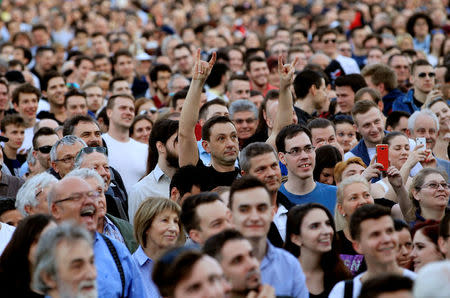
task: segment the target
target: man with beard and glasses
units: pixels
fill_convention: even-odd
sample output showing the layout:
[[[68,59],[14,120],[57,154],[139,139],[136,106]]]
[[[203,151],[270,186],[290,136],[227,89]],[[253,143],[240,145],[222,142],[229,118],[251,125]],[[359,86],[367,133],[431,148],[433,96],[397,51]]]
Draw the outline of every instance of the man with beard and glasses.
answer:
[[[98,297],[96,280],[97,274],[94,262],[93,239],[89,232],[81,227],[69,223],[65,223],[48,231],[42,235],[37,247],[35,267],[33,278],[33,287],[48,296],[56,298],[63,297],[77,297],[94,298]]]
[[[142,202],[149,197],[158,197],[169,198],[170,194],[170,182],[177,169],[179,168],[178,159],[178,129],[179,125],[178,121],[168,119],[164,119],[156,122],[153,127],[151,132],[149,144],[149,155],[147,165],[147,172],[150,173],[133,186],[130,190],[130,194],[128,204],[128,211],[130,222],[133,222],[134,215]]]
[[[275,289],[269,285],[261,285],[260,263],[253,253],[253,248],[250,242],[239,232],[235,230],[225,230],[208,239],[204,245],[203,250],[204,252],[217,260],[220,264],[224,272],[225,276],[231,284],[231,297],[250,297],[249,293],[257,293],[258,297],[275,297]]]

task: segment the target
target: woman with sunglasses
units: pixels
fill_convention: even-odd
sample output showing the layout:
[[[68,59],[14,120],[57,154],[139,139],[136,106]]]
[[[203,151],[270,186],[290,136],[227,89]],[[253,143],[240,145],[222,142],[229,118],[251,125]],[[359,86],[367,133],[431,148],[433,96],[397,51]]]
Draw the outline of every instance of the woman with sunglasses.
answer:
[[[306,276],[306,282],[311,297],[327,297],[334,285],[339,281],[351,278],[351,274],[340,258],[336,250],[336,234],[333,217],[329,211],[322,205],[314,203],[310,203],[305,205],[298,205],[289,210],[287,222],[286,241],[284,248],[295,256],[299,261]]]
[[[449,200],[449,196],[450,192],[449,188],[448,179],[446,172],[433,168],[423,168],[413,179],[410,188],[409,196],[414,205],[413,212],[415,219],[409,223],[413,225],[419,222],[423,222],[427,220],[434,220],[439,221],[444,217]]]

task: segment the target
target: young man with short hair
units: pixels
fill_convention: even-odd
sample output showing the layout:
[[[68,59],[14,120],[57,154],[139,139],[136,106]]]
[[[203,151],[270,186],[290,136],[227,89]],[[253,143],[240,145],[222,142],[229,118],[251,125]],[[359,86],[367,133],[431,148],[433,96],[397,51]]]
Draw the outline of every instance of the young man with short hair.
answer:
[[[298,260],[286,251],[279,248],[275,247],[268,241],[267,236],[273,217],[274,211],[269,192],[262,182],[256,178],[251,176],[246,176],[233,182],[230,191],[230,199],[229,204],[232,215],[232,221],[235,227],[251,244],[253,248],[253,254],[260,263],[261,275],[262,283],[270,285],[275,288],[276,295],[290,296],[295,297],[308,297],[309,293],[305,283],[305,276]]]
[[[24,140],[25,130],[26,125],[22,117],[16,114],[8,115],[1,121],[1,135],[9,140],[4,142],[3,153],[3,157],[4,163],[8,168],[11,174],[15,176],[19,176],[19,169],[26,160],[26,155],[17,153],[19,148],[21,147]]]
[[[54,71],[47,73],[44,77],[43,84],[41,87],[43,95],[46,97],[50,106],[50,111],[41,111],[37,116],[38,119],[44,119],[49,118],[57,121],[59,125],[63,124],[67,117],[65,110],[64,104],[65,100],[65,94],[68,90],[66,84],[65,79],[59,72]]]
[[[86,95],[83,91],[79,91],[78,89],[73,88],[68,91],[65,95],[64,106],[66,111],[66,115],[67,119],[70,119],[78,115],[87,115],[88,113]]]
[[[171,68],[167,65],[163,64],[158,64],[160,65],[156,65],[150,70],[149,75],[151,83],[152,94],[152,98],[157,108],[165,106],[169,106],[170,100],[168,85],[170,79],[172,74]]]
[[[352,216],[350,223],[350,231],[353,242],[353,247],[358,253],[363,254],[367,267],[367,271],[356,276],[350,283],[343,281],[336,284],[330,293],[329,298],[343,298],[346,286],[352,288],[352,297],[356,298],[359,294],[363,283],[371,279],[387,272],[407,277],[415,280],[416,274],[409,270],[399,267],[396,261],[396,255],[398,248],[398,239],[394,227],[394,222],[390,214],[390,209],[374,204],[368,204],[358,208]]]
[[[24,134],[24,139],[18,151],[24,151],[32,147],[33,127],[36,122],[36,115],[38,107],[38,102],[41,94],[39,90],[30,84],[26,83],[21,85],[14,90],[12,97],[13,108],[17,111],[22,118],[25,130]]]
[[[139,98],[145,96],[145,93],[149,86],[146,81],[137,77],[135,73],[133,55],[126,49],[121,49],[116,51],[112,59],[114,71],[116,76],[123,77],[127,82],[131,89],[132,93],[135,98]]]
[[[246,75],[242,74],[233,74],[228,81],[226,87],[226,95],[230,103],[240,99],[249,99],[250,95],[250,83],[249,79]]]
[[[180,217],[180,220],[185,228],[186,232],[192,241],[202,246],[208,238],[226,229],[231,228],[231,215],[229,210],[219,197],[217,193],[211,192],[204,192],[188,197],[184,200]]]
[[[261,92],[265,96],[269,90],[277,89],[276,87],[269,84],[269,70],[268,65],[265,59],[261,57],[255,55],[250,57],[246,63],[246,74],[250,80],[250,90],[256,90]]]
[[[364,79],[361,75],[357,74],[351,74],[338,77],[335,82],[336,91],[336,95],[337,99],[336,100],[338,112],[337,114],[345,114],[349,115],[350,114],[355,103],[355,95],[358,90],[362,88],[367,87],[367,85]]]
[[[327,89],[325,81],[323,77],[317,72],[310,70],[304,70],[296,75],[293,85],[297,99],[296,98],[295,106],[300,109],[301,113],[300,112],[299,123],[305,124],[312,118],[312,114],[316,112],[320,113],[324,108],[327,104]]]

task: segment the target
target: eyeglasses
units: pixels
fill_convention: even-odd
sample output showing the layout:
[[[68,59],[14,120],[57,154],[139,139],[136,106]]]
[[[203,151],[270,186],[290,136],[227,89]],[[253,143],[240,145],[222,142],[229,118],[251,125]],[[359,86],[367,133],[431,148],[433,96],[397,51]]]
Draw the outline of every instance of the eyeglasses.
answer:
[[[52,146],[48,145],[46,146],[42,146],[37,148],[38,151],[44,154],[48,154],[51,150]]]
[[[420,78],[424,78],[428,75],[429,78],[433,78],[435,77],[435,73],[433,72],[428,73],[422,72],[418,74],[419,79]]]
[[[439,189],[439,185],[440,187],[441,185],[444,190],[448,190],[450,187],[450,185],[447,183],[444,182],[440,183],[432,182],[427,184],[426,184],[421,187],[422,188],[429,188],[435,190]]]
[[[75,157],[73,156],[69,156],[61,159],[56,159],[55,162],[62,162],[66,164],[73,163],[75,159]]]
[[[307,154],[309,154],[313,152],[315,148],[315,147],[311,145],[307,145],[302,148],[300,147],[295,147],[291,148],[291,150],[284,152],[287,154],[294,156],[299,156],[303,151]]]
[[[44,189],[42,188],[38,188],[36,192],[35,193],[35,198],[37,201],[39,196],[42,192],[43,194]]]
[[[328,40],[323,40],[323,43],[327,44],[330,43],[336,43],[336,39],[326,39]]]
[[[94,191],[89,191],[87,192],[83,192],[75,193],[72,195],[68,197],[54,202],[55,204],[60,203],[66,201],[72,201],[77,202],[84,198],[95,199],[97,199],[100,195],[98,192]]]
[[[245,121],[247,124],[251,124],[255,122],[257,120],[253,118],[249,118],[245,119],[236,119],[232,121],[239,125],[244,123]]]

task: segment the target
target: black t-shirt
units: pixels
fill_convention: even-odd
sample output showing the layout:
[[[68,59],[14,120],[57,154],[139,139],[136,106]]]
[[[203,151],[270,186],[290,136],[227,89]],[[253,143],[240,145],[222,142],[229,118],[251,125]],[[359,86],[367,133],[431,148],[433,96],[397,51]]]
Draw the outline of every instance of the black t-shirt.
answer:
[[[240,170],[236,167],[234,171],[226,172],[219,172],[215,170],[212,166],[205,166],[200,158],[196,166],[199,170],[201,174],[201,182],[202,180],[201,189],[204,191],[210,191],[218,186],[230,186],[234,180],[240,177]]]
[[[39,120],[46,119],[51,119],[56,121],[59,125],[63,125],[64,123],[56,119],[54,114],[49,112],[50,111],[42,111],[37,114],[37,119],[41,119]]]
[[[345,236],[344,231],[339,231],[335,234],[337,234],[337,251],[340,257],[344,263],[354,276],[358,274],[367,270],[367,267],[364,260],[364,256],[355,251],[352,245],[352,242],[348,240]]]

